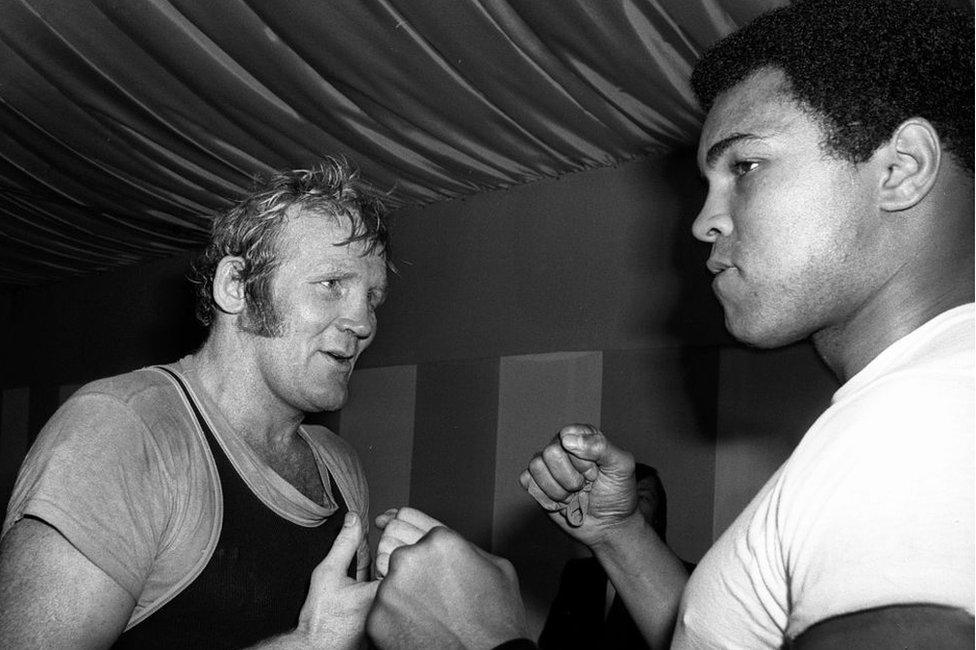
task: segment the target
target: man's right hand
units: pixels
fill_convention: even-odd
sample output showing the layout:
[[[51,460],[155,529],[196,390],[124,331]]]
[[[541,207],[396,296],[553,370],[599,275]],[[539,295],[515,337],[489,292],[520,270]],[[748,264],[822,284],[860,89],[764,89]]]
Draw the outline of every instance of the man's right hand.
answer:
[[[633,455],[612,445],[600,431],[590,425],[575,424],[564,427],[550,443],[532,458],[520,476],[520,483],[549,514],[551,519],[570,535],[592,548],[604,541],[615,527],[636,513],[637,505]],[[571,525],[568,520],[567,505],[572,497],[583,489],[589,482],[587,510],[580,526]]]
[[[439,526],[433,528],[415,543],[397,547],[389,556],[389,569],[381,583],[367,621],[367,629],[371,639],[382,648],[415,649],[492,648],[509,640],[527,637],[524,607],[522,603],[516,574],[510,562],[486,553],[450,529]]]
[[[589,425],[571,425],[563,428],[550,444],[533,457],[520,477],[521,484],[549,514],[551,519],[565,531],[591,548],[629,610],[650,647],[668,647],[682,591],[687,580],[687,574],[681,562],[664,543],[638,511],[633,456],[612,445],[601,432]],[[567,522],[566,509],[571,496],[583,488],[586,482],[590,482],[588,509],[579,527]]]

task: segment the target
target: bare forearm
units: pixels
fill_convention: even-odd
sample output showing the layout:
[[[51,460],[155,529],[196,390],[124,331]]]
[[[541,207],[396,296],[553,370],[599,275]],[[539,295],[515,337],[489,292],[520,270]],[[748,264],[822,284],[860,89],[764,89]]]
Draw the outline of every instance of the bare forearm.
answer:
[[[688,577],[682,562],[660,539],[641,516],[636,513],[622,523],[605,541],[592,549],[651,648],[669,648],[681,596]]]

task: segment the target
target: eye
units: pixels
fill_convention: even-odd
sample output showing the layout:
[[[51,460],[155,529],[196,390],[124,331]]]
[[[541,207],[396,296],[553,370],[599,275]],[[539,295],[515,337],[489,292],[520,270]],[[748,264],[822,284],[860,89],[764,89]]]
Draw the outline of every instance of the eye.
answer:
[[[733,174],[737,176],[743,176],[754,170],[760,164],[756,161],[750,160],[743,160],[741,161],[735,161],[731,163],[730,168]]]
[[[341,289],[341,279],[328,279],[326,280],[322,280],[318,282],[319,286],[323,287],[328,293],[333,294],[338,294]]]

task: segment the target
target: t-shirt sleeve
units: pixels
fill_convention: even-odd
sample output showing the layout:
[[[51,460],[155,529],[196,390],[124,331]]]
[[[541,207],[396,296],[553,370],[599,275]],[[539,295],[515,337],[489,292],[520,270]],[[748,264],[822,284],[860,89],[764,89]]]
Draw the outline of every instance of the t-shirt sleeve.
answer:
[[[159,452],[145,424],[127,404],[113,396],[90,392],[72,397],[55,414],[41,432],[24,461],[13,492],[3,529],[4,533],[22,517],[30,516],[44,521],[56,529],[85,556],[138,600],[165,531],[171,501]]]
[[[974,601],[974,467],[972,387],[939,380],[928,383],[891,381],[881,389],[858,399],[858,409],[840,410],[829,425],[833,441],[823,453],[811,455],[809,466],[791,467],[791,483],[783,487],[780,523],[792,604],[788,633],[792,638],[810,625],[831,616],[892,604],[927,603],[960,607],[972,613]]]

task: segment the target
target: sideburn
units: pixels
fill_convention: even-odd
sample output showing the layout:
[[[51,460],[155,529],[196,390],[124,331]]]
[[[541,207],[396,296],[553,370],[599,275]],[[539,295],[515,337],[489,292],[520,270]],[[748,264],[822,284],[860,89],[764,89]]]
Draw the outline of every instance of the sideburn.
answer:
[[[276,308],[273,300],[270,295],[270,286],[252,286],[245,289],[245,308],[237,322],[237,327],[239,331],[257,336],[268,338],[279,338],[284,335],[286,329],[284,320]]]

